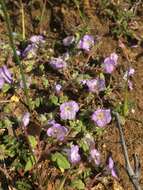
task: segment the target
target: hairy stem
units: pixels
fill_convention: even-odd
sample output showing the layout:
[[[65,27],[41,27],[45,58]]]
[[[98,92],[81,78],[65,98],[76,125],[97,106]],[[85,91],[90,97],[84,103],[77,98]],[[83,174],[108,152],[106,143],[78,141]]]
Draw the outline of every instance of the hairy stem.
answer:
[[[26,98],[26,102],[29,108],[30,109],[31,109],[30,102],[28,95],[28,89],[26,84],[26,80],[25,78],[23,66],[17,54],[15,46],[13,37],[12,30],[10,22],[10,20],[7,10],[5,3],[5,0],[0,0],[0,1],[4,15],[7,27],[9,39],[11,48],[12,48],[14,57],[16,64],[18,64],[20,69],[20,72],[22,80],[24,87],[24,93]]]

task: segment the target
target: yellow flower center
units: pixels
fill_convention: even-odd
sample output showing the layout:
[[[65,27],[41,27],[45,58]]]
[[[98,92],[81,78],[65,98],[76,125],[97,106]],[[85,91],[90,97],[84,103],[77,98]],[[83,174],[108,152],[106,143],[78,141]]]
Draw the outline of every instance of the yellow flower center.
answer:
[[[99,113],[97,117],[99,120],[103,120],[104,118],[104,113],[102,112],[100,113]]]

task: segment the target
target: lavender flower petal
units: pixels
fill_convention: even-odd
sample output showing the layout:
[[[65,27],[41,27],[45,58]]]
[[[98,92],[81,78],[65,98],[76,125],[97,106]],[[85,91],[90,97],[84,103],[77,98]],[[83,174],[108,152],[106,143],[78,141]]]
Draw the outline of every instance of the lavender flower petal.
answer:
[[[113,169],[114,165],[114,161],[113,161],[112,157],[109,157],[108,164],[108,166],[110,170]]]
[[[63,141],[65,136],[66,135],[68,131],[67,128],[66,128],[63,126],[57,123],[53,123],[52,127],[50,127],[47,131],[47,135],[51,137],[55,138],[60,141]]]
[[[5,65],[1,67],[0,70],[0,77],[4,79],[7,83],[11,84],[13,80],[12,81],[12,76],[8,69],[6,65]]]
[[[84,35],[83,37],[79,42],[77,46],[78,49],[82,49],[88,52],[88,51],[92,50],[91,49],[94,45],[94,37],[90,35]]]
[[[27,127],[30,121],[30,114],[31,113],[27,112],[23,115],[22,120],[22,122],[25,128],[26,127]]]
[[[1,90],[5,82],[3,78],[0,77],[0,88]]]
[[[44,43],[45,41],[43,36],[41,35],[33,35],[30,39],[31,42],[34,43]]]
[[[58,95],[61,91],[62,87],[60,84],[56,84],[55,86],[55,90]]]
[[[96,165],[99,165],[100,163],[100,154],[98,150],[96,149],[91,149],[90,152],[90,156],[93,161],[94,161]]]
[[[74,101],[68,101],[70,102],[66,102],[60,105],[60,115],[61,119],[66,120],[68,119],[71,120],[75,119],[76,115],[76,114],[79,110],[79,108],[78,104]]]
[[[98,77],[96,79],[88,80],[87,79],[86,83],[88,87],[90,92],[97,93],[97,95],[100,91],[104,91],[106,87],[105,84],[105,79],[102,79]]]
[[[48,125],[52,125],[51,126],[57,123],[56,122],[54,119],[50,119],[52,120],[48,120]]]
[[[21,54],[22,58],[25,58],[29,53],[33,55],[34,57],[36,54],[37,46],[36,48],[35,44],[29,44],[24,50]]]
[[[111,174],[114,178],[118,178],[118,177],[115,170],[113,169],[111,170]]]
[[[62,69],[66,67],[67,65],[67,64],[63,59],[59,57],[60,58],[52,58],[50,62],[48,63],[50,64],[52,68],[57,69]]]
[[[108,168],[111,173],[111,174],[113,177],[118,178],[118,177],[115,170],[114,166],[114,162],[111,156],[110,156],[108,160]]]
[[[79,146],[77,145],[72,145],[70,151],[67,151],[68,155],[68,158],[71,163],[74,164],[78,163],[81,159],[79,152]]]
[[[130,67],[125,73],[123,77],[124,81],[125,80],[129,79],[127,78],[134,75],[135,71],[134,69]]]
[[[64,46],[69,46],[75,41],[75,37],[73,36],[67,36],[67,37],[63,39],[63,42]]]
[[[114,61],[114,65],[117,65],[118,57],[119,56],[115,53],[111,53],[110,58],[110,59]]]
[[[105,73],[107,73],[111,74],[115,69],[117,65],[118,55],[116,53],[112,53],[109,57],[105,58],[103,63],[102,66]]]
[[[129,90],[133,90],[133,84],[129,79],[128,81],[128,86]]]
[[[110,109],[97,109],[92,115],[92,119],[95,123],[97,125],[100,127],[103,127],[109,123],[110,123],[111,119],[111,113]]]

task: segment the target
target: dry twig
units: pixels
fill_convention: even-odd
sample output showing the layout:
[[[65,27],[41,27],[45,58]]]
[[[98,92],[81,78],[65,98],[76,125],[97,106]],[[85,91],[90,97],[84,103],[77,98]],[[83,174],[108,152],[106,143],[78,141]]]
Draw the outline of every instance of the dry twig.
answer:
[[[133,185],[135,190],[141,190],[141,188],[139,182],[140,175],[141,171],[141,167],[140,163],[139,158],[135,153],[134,156],[134,170],[132,167],[130,163],[126,145],[124,136],[122,127],[120,123],[119,114],[117,112],[113,112],[114,115],[117,123],[117,127],[119,131],[121,144],[122,146],[122,150],[124,155],[125,163],[125,167],[129,177]]]

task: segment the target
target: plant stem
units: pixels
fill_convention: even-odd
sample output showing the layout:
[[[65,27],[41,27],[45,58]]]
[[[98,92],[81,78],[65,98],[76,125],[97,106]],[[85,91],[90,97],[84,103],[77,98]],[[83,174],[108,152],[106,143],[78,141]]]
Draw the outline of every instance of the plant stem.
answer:
[[[125,95],[123,109],[123,115],[126,116],[127,116],[129,111],[128,108],[128,77],[125,85]]]
[[[31,106],[30,101],[28,95],[28,91],[26,83],[25,74],[24,76],[24,71],[22,63],[21,63],[16,51],[16,50],[13,37],[12,30],[10,22],[10,20],[7,10],[5,3],[5,0],[0,0],[0,1],[4,15],[7,27],[9,39],[11,48],[12,48],[15,62],[19,65],[20,71],[21,76],[24,87],[24,93],[26,98],[26,102],[28,106],[29,109],[31,109]]]
[[[39,23],[40,27],[40,33],[42,33],[42,29],[43,23],[42,24],[43,20],[46,7],[46,0],[43,2],[43,6],[41,15],[40,20],[40,25]]]
[[[68,175],[64,176],[57,190],[63,190],[64,188],[64,186],[67,176]]]
[[[22,26],[22,37],[24,41],[25,39],[25,23],[24,10],[24,6],[22,0],[20,0],[20,5],[21,3],[20,7],[21,5],[21,12]]]
[[[73,0],[73,1],[75,4],[77,8],[81,19],[84,24],[85,22],[84,17],[82,12],[81,11],[79,6],[79,2],[77,0]]]
[[[130,163],[128,153],[126,144],[124,136],[122,127],[120,123],[119,114],[117,112],[113,112],[114,115],[116,120],[118,130],[119,130],[120,139],[122,147],[123,155],[124,155],[125,163],[126,170],[131,181],[133,185],[135,190],[141,190],[140,183],[139,185],[140,169],[140,164],[139,160],[137,156],[136,155],[134,161],[135,169],[134,171]]]

